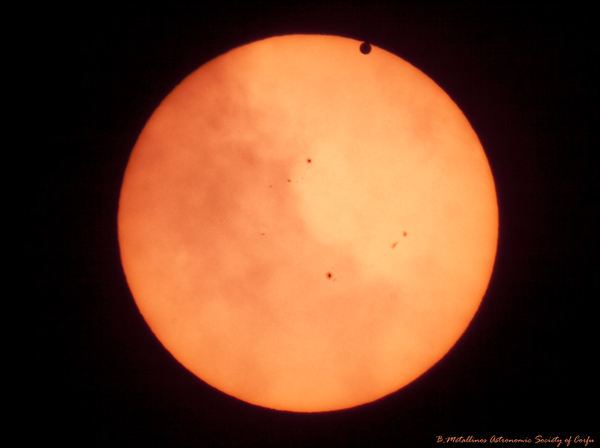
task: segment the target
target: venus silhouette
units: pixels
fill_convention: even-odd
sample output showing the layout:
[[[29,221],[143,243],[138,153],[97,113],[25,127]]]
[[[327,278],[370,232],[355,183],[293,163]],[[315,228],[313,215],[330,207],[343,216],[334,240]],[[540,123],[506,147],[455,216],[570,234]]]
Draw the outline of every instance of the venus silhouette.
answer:
[[[400,58],[377,47],[342,37],[295,35],[267,39],[237,48],[207,63],[184,80],[159,106],[137,140],[124,176],[118,218],[122,264],[135,301],[154,334],[179,362],[209,385],[249,403],[275,409],[308,412],[342,409],[376,400],[412,382],[444,356],[465,330],[483,298],[493,269],[498,233],[498,212],[492,174],[480,142],[459,108],[430,78]]]

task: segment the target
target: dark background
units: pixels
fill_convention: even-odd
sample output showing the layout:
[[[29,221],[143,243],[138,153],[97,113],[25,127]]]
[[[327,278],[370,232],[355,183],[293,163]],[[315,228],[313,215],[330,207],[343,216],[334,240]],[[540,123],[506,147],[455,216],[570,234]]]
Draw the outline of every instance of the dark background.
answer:
[[[427,6],[373,1],[238,3],[221,1],[205,7],[81,7],[30,11],[23,34],[34,38],[27,51],[33,97],[25,100],[32,126],[24,136],[23,163],[6,174],[25,198],[17,210],[23,221],[17,234],[25,236],[17,263],[32,342],[26,342],[33,377],[27,381],[24,417],[32,429],[28,436],[72,446],[434,446],[437,436],[528,438],[590,436],[600,443],[589,406],[597,407],[598,352],[595,309],[599,296],[594,279],[598,266],[598,186],[595,154],[598,150],[598,50],[593,9],[569,1],[562,6],[475,6],[465,3],[433,3]],[[333,34],[368,41],[407,60],[437,82],[458,104],[480,137],[495,177],[500,213],[500,236],[495,268],[487,294],[467,331],[445,358],[411,385],[374,403],[343,411],[313,414],[279,412],[249,405],[211,388],[183,368],[155,338],[137,310],[120,265],[116,220],[121,182],[131,149],[153,110],[180,81],[204,63],[236,46],[275,35],[297,33]]]

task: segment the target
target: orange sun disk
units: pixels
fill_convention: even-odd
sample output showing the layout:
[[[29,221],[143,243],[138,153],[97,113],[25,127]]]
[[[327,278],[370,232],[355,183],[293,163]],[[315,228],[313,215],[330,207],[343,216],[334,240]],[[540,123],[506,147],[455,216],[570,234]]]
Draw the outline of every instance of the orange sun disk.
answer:
[[[181,364],[213,387],[250,403],[275,409],[308,412],[342,409],[373,401],[409,384],[443,357],[467,328],[485,293],[493,269],[498,233],[498,213],[493,178],[480,142],[459,108],[431,79],[403,60],[373,45],[366,54],[358,41],[339,37],[295,35],[267,39],[237,48],[207,63],[184,80],[155,111],[137,141],[126,170],[121,193],[118,222],[122,264],[135,301],[154,334]]]

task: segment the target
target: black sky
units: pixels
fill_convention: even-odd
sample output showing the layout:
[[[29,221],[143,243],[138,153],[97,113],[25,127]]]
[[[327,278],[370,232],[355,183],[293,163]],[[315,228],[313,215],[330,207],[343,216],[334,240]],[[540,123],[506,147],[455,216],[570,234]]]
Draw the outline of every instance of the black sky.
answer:
[[[373,1],[238,3],[222,1],[208,7],[85,7],[39,11],[24,33],[33,38],[27,54],[33,84],[29,128],[20,165],[7,176],[23,197],[20,230],[25,246],[16,259],[28,326],[33,328],[31,379],[26,383],[32,405],[23,416],[41,440],[73,446],[434,446],[437,436],[526,438],[584,436],[600,439],[587,406],[598,401],[598,346],[595,340],[598,254],[598,185],[595,153],[598,149],[598,38],[591,8],[569,3],[562,7],[476,6],[463,2],[434,2],[430,6]],[[333,34],[370,42],[409,61],[439,84],[465,113],[483,144],[495,178],[500,212],[500,235],[496,265],[487,294],[469,329],[444,359],[411,385],[374,403],[349,410],[320,414],[296,414],[263,409],[238,401],[206,385],[177,363],[154,337],[135,307],[120,265],[116,221],[120,185],[131,149],[151,113],[180,81],[205,62],[237,46],[270,36],[297,33]]]

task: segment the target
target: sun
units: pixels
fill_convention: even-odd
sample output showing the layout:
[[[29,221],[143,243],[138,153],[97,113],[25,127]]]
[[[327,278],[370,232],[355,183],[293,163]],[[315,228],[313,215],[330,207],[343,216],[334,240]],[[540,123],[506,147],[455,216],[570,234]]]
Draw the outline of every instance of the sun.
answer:
[[[463,113],[441,88],[411,64],[374,45],[335,36],[291,35],[262,40],[235,49],[205,64],[177,86],[152,115],[133,149],[122,184],[118,220],[122,264],[136,304],[155,335],[180,363],[208,384],[249,403],[275,409],[308,412],[342,409],[376,400],[412,382],[444,356],[466,329],[484,296],[494,264],[498,233],[498,212],[493,177],[482,146]]]

